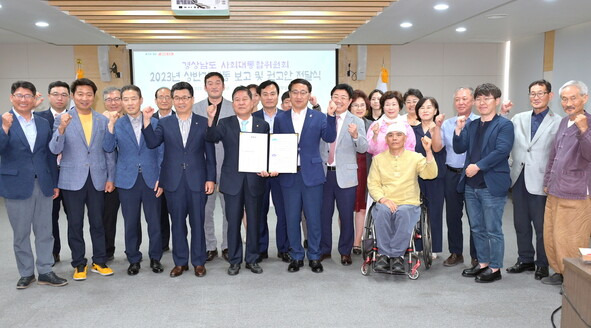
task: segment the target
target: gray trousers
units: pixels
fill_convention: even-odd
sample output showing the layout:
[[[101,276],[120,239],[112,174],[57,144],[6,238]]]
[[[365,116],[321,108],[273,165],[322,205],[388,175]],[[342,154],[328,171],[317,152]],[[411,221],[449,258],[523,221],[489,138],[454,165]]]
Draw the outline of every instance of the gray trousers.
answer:
[[[372,211],[372,216],[374,220],[378,250],[380,254],[390,257],[399,257],[404,255],[409,245],[412,232],[420,216],[420,207],[413,205],[399,205],[396,211],[393,214],[386,205],[380,204],[376,204]]]
[[[54,262],[52,254],[54,239],[52,233],[52,208],[53,204],[52,197],[48,197],[43,194],[36,179],[33,192],[30,198],[23,200],[9,199],[5,199],[5,205],[8,217],[13,230],[13,246],[18,269],[21,277],[28,277],[35,274],[35,263],[36,265],[38,274],[45,274],[52,271],[52,266]],[[31,228],[35,237],[35,247],[37,258],[35,262],[30,240]]]
[[[225,214],[225,203],[224,199],[223,194],[216,190],[214,193],[208,196],[205,208],[204,229],[205,232],[206,248],[207,251],[214,251],[217,247],[217,239],[215,233],[214,211],[216,202],[216,198],[219,198],[220,200],[222,211],[222,241],[221,248],[224,249],[228,248],[227,243],[227,237],[228,225],[227,220]]]

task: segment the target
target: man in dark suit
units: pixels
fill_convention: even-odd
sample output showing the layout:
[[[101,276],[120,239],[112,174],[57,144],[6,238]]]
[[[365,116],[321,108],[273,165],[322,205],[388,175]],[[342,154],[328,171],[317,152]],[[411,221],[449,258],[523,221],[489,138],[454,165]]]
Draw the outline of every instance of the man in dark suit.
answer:
[[[48,85],[48,97],[50,104],[50,108],[47,110],[34,113],[37,115],[46,119],[49,123],[52,129],[54,125],[55,117],[67,111],[70,104],[70,89],[68,83],[61,81],[54,81]],[[59,220],[60,204],[64,204],[61,192],[58,197],[53,200],[52,219],[54,243],[53,248],[53,254],[54,262],[56,263],[60,261],[61,242],[59,230]],[[54,157],[57,164],[59,155],[53,155]],[[58,164],[58,176],[59,174],[59,162]],[[64,205],[64,213],[66,209]]]
[[[163,146],[153,149],[148,149],[142,136],[141,132],[143,121],[140,109],[142,102],[141,90],[136,85],[128,85],[121,88],[122,104],[127,114],[119,119],[117,115],[110,116],[107,133],[102,146],[106,152],[112,152],[118,150],[115,185],[119,190],[119,195],[125,226],[125,252],[130,264],[127,271],[128,275],[135,275],[139,273],[142,254],[139,249],[141,242],[141,208],[143,203],[144,216],[148,226],[150,267],[154,273],[163,273],[163,268],[160,262],[162,255],[162,241],[160,229],[160,202],[157,197],[162,193],[162,189],[157,187],[163,150]],[[158,121],[152,117],[151,124],[156,126]]]
[[[18,269],[21,277],[17,283],[17,289],[28,288],[35,279],[35,262],[37,268],[39,283],[54,286],[62,286],[67,284],[66,280],[57,276],[52,270],[53,261],[51,251],[53,246],[52,227],[49,217],[52,206],[52,200],[58,196],[56,162],[48,147],[51,136],[51,128],[46,120],[32,114],[35,101],[36,88],[31,82],[18,81],[12,84],[10,99],[13,105],[12,111],[2,114],[2,128],[0,132],[0,196],[5,198],[5,205],[10,223],[14,233],[13,245]],[[35,235],[36,262],[31,248],[30,237],[31,229]]]
[[[188,82],[178,82],[171,88],[173,100],[177,115],[161,119],[156,127],[152,126],[151,118],[154,113],[154,109],[150,107],[144,109],[143,115],[144,127],[142,131],[148,148],[155,148],[164,143],[164,156],[161,167],[159,186],[164,189],[171,214],[174,268],[170,272],[170,277],[176,277],[188,270],[189,255],[194,268],[195,276],[202,277],[206,275],[205,263],[206,259],[206,250],[204,232],[204,214],[207,195],[212,194],[215,186],[215,149],[213,144],[205,141],[205,137],[207,126],[207,119],[192,113],[193,95],[193,88]],[[191,228],[191,248],[188,248],[186,220],[188,214]]]
[[[479,263],[470,268],[463,270],[462,275],[468,277],[475,277],[475,281],[487,283],[502,279],[500,269],[503,265],[504,239],[502,228],[502,219],[504,207],[511,182],[508,160],[514,141],[514,127],[510,120],[496,114],[496,110],[500,103],[501,91],[494,84],[486,83],[476,87],[474,94],[475,103],[481,117],[471,123],[464,129],[467,119],[464,115],[457,118],[455,133],[453,137],[453,148],[456,153],[467,152],[463,171],[458,186],[458,192],[465,192],[466,205]]]
[[[228,245],[230,266],[228,270],[229,275],[238,275],[243,258],[242,241],[240,231],[244,208],[246,211],[247,228],[246,247],[246,268],[257,274],[264,272],[258,263],[259,255],[258,247],[259,237],[259,215],[262,204],[262,196],[265,190],[265,182],[262,176],[268,176],[268,172],[254,173],[239,172],[239,141],[241,132],[264,133],[269,133],[269,126],[264,120],[251,116],[252,102],[252,92],[246,87],[240,86],[235,88],[232,95],[234,111],[236,115],[221,119],[218,124],[214,125],[216,111],[213,105],[208,111],[208,127],[206,140],[213,143],[221,141],[223,145],[225,156],[221,169],[220,192],[224,194],[226,217],[228,221]]]
[[[158,110],[154,113],[153,117],[157,119],[161,119],[165,117],[176,115],[174,110],[172,110],[172,98],[170,89],[166,87],[161,87],[155,91],[155,100]],[[161,204],[161,212],[160,221],[162,241],[162,251],[169,251],[170,233],[170,224],[169,213],[165,195],[163,194],[159,197]]]
[[[328,115],[308,108],[307,107],[312,89],[311,83],[304,79],[296,79],[291,81],[288,87],[290,94],[292,109],[278,114],[274,123],[274,133],[297,133],[299,137],[298,144],[298,164],[297,173],[283,174],[279,176],[284,198],[288,229],[288,237],[291,249],[290,254],[292,259],[288,267],[288,272],[296,272],[303,266],[304,250],[301,241],[301,230],[300,225],[302,206],[307,220],[308,234],[308,254],[309,264],[313,272],[320,273],[323,269],[320,258],[321,216],[323,185],[326,179],[323,168],[322,159],[319,152],[319,145],[321,139],[328,143],[334,142],[336,138],[336,120],[334,114],[337,106],[330,106],[327,111]]]
[[[277,221],[275,230],[276,234],[276,243],[278,252],[277,256],[284,262],[289,263],[291,259],[289,255],[289,244],[287,236],[287,227],[284,203],[281,188],[278,177],[270,177],[264,180],[266,185],[263,200],[262,209],[260,213],[261,218],[259,228],[259,247],[260,259],[268,257],[269,235],[269,231],[267,221],[267,216],[270,206],[270,195],[272,195]],[[270,129],[270,133],[273,133],[274,121],[277,115],[280,111],[277,107],[279,96],[279,88],[278,83],[268,80],[261,83],[258,87],[258,91],[263,109],[252,113],[252,117],[257,117],[266,121],[269,125]]]

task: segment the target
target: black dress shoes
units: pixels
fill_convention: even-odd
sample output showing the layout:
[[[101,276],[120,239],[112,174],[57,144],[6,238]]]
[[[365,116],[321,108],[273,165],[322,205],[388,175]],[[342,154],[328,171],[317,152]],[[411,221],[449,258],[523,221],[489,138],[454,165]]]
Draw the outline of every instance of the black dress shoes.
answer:
[[[229,262],[229,250],[227,248],[222,250],[222,258],[225,260]]]
[[[259,263],[263,261],[264,259],[268,259],[269,255],[268,257],[268,252],[266,251],[261,253],[260,253],[258,258],[257,261]]]
[[[352,264],[352,260],[350,255],[341,255],[341,264],[345,266],[348,266]]]
[[[501,271],[500,269],[494,272],[492,270],[490,267],[488,267],[476,276],[475,281],[479,283],[488,283],[493,282],[497,280],[501,280],[502,276],[501,275]]]
[[[526,263],[518,261],[516,264],[506,269],[507,273],[521,273],[525,271],[534,271],[535,269],[535,264],[533,263]]]
[[[139,262],[135,263],[131,263],[127,270],[127,274],[131,276],[136,275],[139,273],[140,267],[141,267]]]
[[[154,273],[162,273],[163,271],[163,266],[160,261],[155,259],[151,259],[150,262],[150,267]]]
[[[360,255],[362,254],[362,250],[360,246],[353,246],[352,252],[354,252],[352,253],[356,255]]]
[[[256,274],[260,274],[263,273],[263,270],[258,263],[247,263],[245,267],[248,269],[252,270],[250,271]]]
[[[311,260],[309,261],[309,265],[311,268],[312,272],[316,273],[320,273],[323,272],[323,268],[322,264],[320,260]]]
[[[537,266],[534,276],[534,277],[536,280],[540,280],[544,278],[549,276],[549,270],[547,266]]]
[[[552,285],[561,285],[563,282],[563,275],[558,273],[555,273],[551,276],[540,279],[543,284]]]
[[[291,255],[290,257],[289,252],[279,252],[278,254],[278,258],[280,258],[283,262],[287,263],[291,262]]]
[[[216,257],[218,256],[218,252],[217,249],[213,249],[215,250],[208,251],[206,252],[207,256],[206,261],[211,261]]]
[[[295,272],[299,271],[299,268],[303,267],[303,260],[294,260],[292,259],[288,267],[288,272]]]
[[[38,277],[38,284],[41,285],[47,285],[55,287],[59,287],[64,286],[68,284],[67,280],[58,276],[52,271],[45,274],[40,274]]]
[[[240,264],[231,264],[227,271],[228,275],[233,276],[238,274],[240,270]]]
[[[170,273],[170,277],[177,277],[183,274],[183,272],[188,270],[188,266],[186,265],[182,266],[174,266]]]
[[[34,275],[26,277],[22,277],[18,280],[16,288],[19,289],[25,289],[29,287],[36,279]]]
[[[467,277],[475,277],[482,272],[488,268],[489,267],[480,268],[480,266],[481,265],[477,264],[472,267],[467,269],[464,269],[462,272],[462,276]]]

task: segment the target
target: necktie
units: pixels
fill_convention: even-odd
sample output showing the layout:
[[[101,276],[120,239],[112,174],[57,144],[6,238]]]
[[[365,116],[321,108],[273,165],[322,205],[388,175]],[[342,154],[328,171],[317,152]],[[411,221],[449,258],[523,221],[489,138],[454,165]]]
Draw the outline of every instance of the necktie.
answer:
[[[331,165],[334,163],[334,159],[336,147],[336,139],[335,142],[331,143],[330,146],[328,160],[328,164]],[[336,118],[336,127],[338,130],[338,123],[340,119],[340,116],[337,115]]]
[[[248,132],[246,131],[247,129],[248,120],[243,120],[245,121],[241,121],[241,132]]]

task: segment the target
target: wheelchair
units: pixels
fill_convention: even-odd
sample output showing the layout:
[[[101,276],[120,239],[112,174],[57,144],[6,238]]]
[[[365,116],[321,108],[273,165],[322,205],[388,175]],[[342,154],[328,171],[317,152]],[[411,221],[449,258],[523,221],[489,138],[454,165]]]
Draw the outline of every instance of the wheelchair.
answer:
[[[418,279],[420,274],[418,270],[421,265],[424,265],[427,270],[431,267],[432,262],[431,231],[426,202],[421,194],[420,217],[413,230],[409,245],[404,255],[405,265],[405,273],[392,272],[391,268],[388,272],[379,272],[395,275],[406,275],[412,280]],[[364,232],[362,236],[362,254],[364,261],[361,267],[361,272],[365,277],[375,272],[375,267],[378,260],[378,249],[377,245],[374,221],[372,215],[372,211],[377,202],[374,202],[368,211],[364,226]],[[416,245],[419,240],[422,244],[422,251],[418,251]]]

